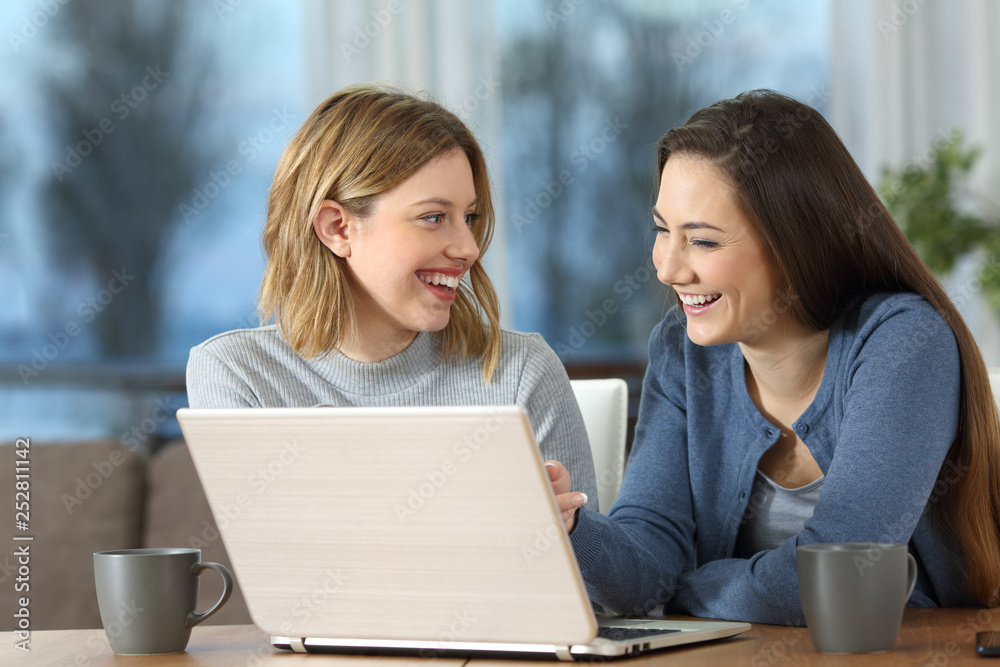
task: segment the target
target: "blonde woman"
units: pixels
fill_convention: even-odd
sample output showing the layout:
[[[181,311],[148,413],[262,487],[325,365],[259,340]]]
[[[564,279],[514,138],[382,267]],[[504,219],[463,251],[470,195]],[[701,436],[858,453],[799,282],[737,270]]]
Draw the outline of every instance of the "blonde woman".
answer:
[[[517,404],[526,408],[544,458],[561,460],[571,471],[575,485],[596,509],[596,485],[593,464],[581,415],[562,363],[539,335],[500,330],[496,293],[480,261],[492,238],[494,216],[485,159],[474,137],[457,117],[435,103],[385,86],[359,85],[339,91],[319,106],[293,138],[276,168],[262,240],[267,262],[258,300],[262,320],[275,319],[274,325],[222,333],[192,349],[186,372],[191,407],[265,407],[329,405],[374,406]]]

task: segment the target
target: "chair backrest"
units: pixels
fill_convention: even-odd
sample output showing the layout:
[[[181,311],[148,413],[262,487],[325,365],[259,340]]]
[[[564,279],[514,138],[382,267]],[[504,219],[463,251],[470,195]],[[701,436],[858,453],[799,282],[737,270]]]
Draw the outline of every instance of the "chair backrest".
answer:
[[[587,380],[572,380],[571,384],[582,412],[593,455],[598,489],[598,505],[601,513],[607,513],[616,498],[624,472],[628,405],[628,390],[624,380],[617,378]]]

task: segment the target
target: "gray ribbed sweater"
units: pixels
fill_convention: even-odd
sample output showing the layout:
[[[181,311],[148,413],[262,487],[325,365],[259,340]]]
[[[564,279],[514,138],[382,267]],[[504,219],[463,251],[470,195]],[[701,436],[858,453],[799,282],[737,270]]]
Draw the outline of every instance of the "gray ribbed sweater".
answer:
[[[483,382],[480,359],[452,362],[443,361],[439,335],[423,332],[402,352],[380,363],[360,363],[338,353],[324,359],[299,357],[272,325],[254,329],[243,329],[220,334],[191,349],[187,370],[187,390],[190,407],[309,407],[322,404],[341,406],[519,405],[525,408],[534,429],[543,458],[560,460],[572,475],[574,489],[588,494],[588,508],[597,511],[597,492],[593,462],[582,417],[565,370],[557,356],[538,334],[503,331],[500,363],[489,385]]]

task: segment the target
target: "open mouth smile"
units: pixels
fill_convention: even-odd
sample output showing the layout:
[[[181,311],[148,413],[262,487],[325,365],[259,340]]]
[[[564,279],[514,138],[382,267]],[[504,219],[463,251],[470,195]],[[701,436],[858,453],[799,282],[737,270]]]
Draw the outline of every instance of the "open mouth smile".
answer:
[[[721,299],[722,293],[710,294],[677,294],[682,303],[685,313],[692,315],[696,315],[706,311]]]
[[[437,272],[418,272],[417,277],[421,281],[436,295],[443,300],[448,301],[453,301],[456,296],[457,289],[461,280],[461,276],[453,276]]]
[[[678,294],[679,298],[685,305],[696,306],[706,305],[715,301],[721,298],[722,294],[696,295],[692,295]]]

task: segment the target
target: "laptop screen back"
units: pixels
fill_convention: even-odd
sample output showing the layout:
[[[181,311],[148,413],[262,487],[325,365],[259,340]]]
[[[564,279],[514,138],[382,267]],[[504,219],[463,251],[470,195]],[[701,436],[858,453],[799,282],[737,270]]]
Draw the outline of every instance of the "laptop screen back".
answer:
[[[424,407],[420,408],[279,408],[230,410],[182,409],[177,415],[255,624],[270,635],[400,640],[581,644],[595,636],[595,621],[525,413],[519,407]]]

